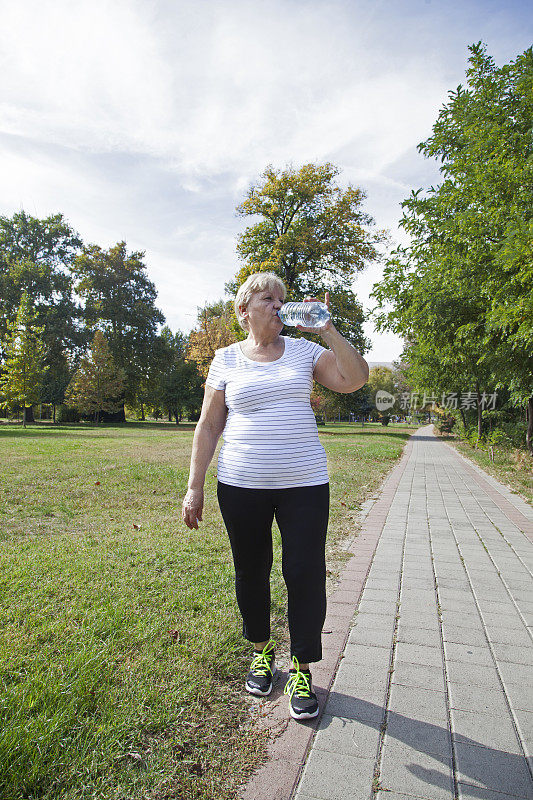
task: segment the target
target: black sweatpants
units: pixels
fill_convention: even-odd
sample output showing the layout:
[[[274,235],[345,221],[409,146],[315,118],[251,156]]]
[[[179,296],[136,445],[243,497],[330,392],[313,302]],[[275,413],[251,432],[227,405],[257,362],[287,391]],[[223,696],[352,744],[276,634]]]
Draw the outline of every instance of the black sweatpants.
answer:
[[[270,639],[270,574],[273,561],[272,524],[275,516],[282,537],[282,570],[288,593],[288,616],[292,655],[301,663],[316,662],[322,658],[321,634],[326,612],[326,580],[325,547],[329,510],[329,484],[279,489],[260,489],[236,487],[218,482],[217,495],[223,519],[229,535],[235,568],[235,581],[237,601],[243,620],[243,636],[252,642],[261,642]]]

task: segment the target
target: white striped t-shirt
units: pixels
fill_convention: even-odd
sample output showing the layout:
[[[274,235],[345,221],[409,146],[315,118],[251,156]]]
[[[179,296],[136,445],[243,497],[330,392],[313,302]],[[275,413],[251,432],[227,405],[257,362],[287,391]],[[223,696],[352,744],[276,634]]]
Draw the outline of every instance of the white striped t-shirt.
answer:
[[[218,390],[225,390],[225,401],[228,411],[223,437],[224,442],[218,457],[218,480],[222,483],[245,488],[286,488],[324,484],[329,481],[325,451],[319,440],[316,422],[310,402],[314,367],[325,348],[306,339],[281,336],[285,344],[283,355],[277,360],[265,363],[254,361],[246,357],[238,342],[217,350],[208,373],[206,384]]]

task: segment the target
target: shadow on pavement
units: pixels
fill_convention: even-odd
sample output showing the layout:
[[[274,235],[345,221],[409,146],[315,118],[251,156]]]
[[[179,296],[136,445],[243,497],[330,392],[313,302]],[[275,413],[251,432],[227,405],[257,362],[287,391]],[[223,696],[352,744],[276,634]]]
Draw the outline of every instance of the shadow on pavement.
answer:
[[[468,797],[486,798],[487,790],[506,793],[505,795],[525,798],[533,797],[533,783],[524,756],[495,748],[461,734],[454,734],[458,762],[456,766],[458,781],[468,783]],[[401,742],[409,747],[442,762],[446,769],[446,773],[428,769],[416,764],[406,764],[407,769],[420,780],[431,786],[449,790],[448,772],[451,755],[451,741],[448,727],[420,720],[389,710],[386,727],[387,738]],[[327,700],[339,709],[328,712],[337,719],[346,720],[346,726],[353,719],[378,731],[382,728],[385,711],[384,707],[363,699],[332,691]],[[320,729],[328,729],[327,717],[320,725]],[[385,787],[397,791],[400,787]],[[493,723],[497,727],[497,716]],[[431,797],[431,788],[427,796]]]

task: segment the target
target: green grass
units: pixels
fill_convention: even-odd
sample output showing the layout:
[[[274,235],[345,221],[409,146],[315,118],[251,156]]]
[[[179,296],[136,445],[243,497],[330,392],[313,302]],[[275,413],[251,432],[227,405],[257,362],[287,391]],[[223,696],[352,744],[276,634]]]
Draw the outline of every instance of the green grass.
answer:
[[[533,456],[524,448],[507,447],[499,445],[493,447],[494,460],[491,459],[489,450],[484,447],[474,447],[467,441],[461,440],[456,434],[442,434],[441,438],[449,443],[462,454],[477,464],[483,469],[531,504],[533,503]]]
[[[254,702],[242,689],[250,648],[241,635],[241,623],[235,603],[231,553],[216,501],[215,458],[207,476],[204,521],[198,531],[189,531],[180,520],[180,503],[185,491],[194,425],[128,424],[121,426],[0,426],[0,446],[3,468],[0,480],[0,793],[2,799],[76,800],[94,798],[110,800],[235,798],[236,788],[265,756],[265,734],[254,725]],[[399,455],[412,428],[333,424],[319,430],[327,451],[331,478],[331,514],[328,541],[329,588],[343,561],[343,540],[354,531],[357,510],[364,499],[375,492]],[[280,567],[280,537],[275,529],[276,562],[273,572],[273,635],[287,651],[286,598]]]

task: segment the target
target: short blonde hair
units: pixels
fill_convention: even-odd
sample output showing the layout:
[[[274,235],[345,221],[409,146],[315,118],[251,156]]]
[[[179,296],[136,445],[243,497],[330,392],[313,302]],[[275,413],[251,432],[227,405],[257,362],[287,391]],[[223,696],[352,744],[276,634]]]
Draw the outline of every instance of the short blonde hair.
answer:
[[[248,330],[248,324],[243,318],[240,311],[240,306],[247,306],[253,293],[269,289],[270,291],[279,290],[284,302],[286,295],[286,287],[282,280],[275,274],[271,272],[259,272],[249,276],[246,280],[240,287],[235,298],[234,304],[235,312],[239,324],[244,330]]]

